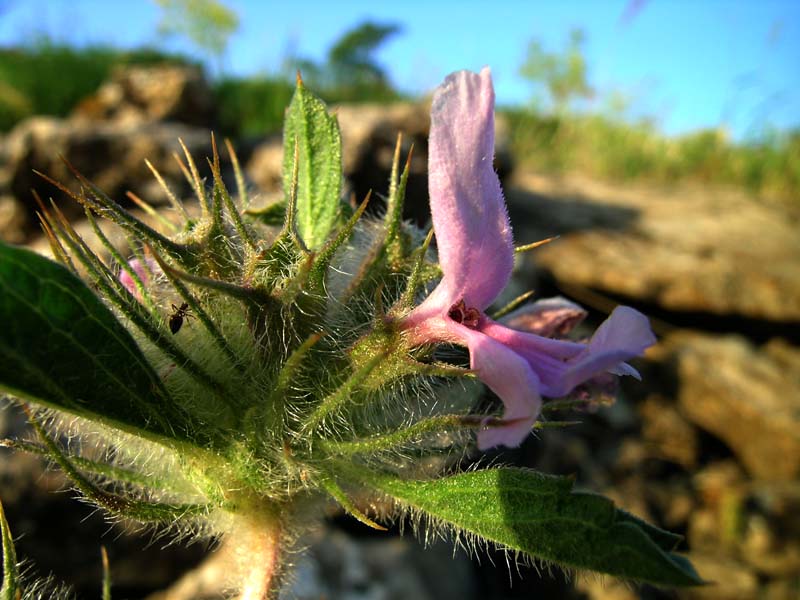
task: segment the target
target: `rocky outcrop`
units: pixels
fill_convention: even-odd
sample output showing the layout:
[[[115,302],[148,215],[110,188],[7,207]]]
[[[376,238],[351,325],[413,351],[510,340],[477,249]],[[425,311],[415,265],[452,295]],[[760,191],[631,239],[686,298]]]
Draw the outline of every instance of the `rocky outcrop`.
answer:
[[[116,69],[109,80],[100,87],[95,94],[83,100],[73,111],[72,119],[95,121],[113,121],[119,123],[138,123],[160,121],[169,121],[209,128],[214,119],[215,107],[213,93],[206,81],[200,68],[165,64],[152,66],[133,66]]]
[[[82,102],[68,119],[38,116],[21,121],[0,143],[0,196],[13,196],[17,208],[24,207],[19,216],[9,217],[11,202],[4,200],[0,218],[0,235],[7,241],[24,241],[37,231],[34,203],[31,190],[35,189],[45,198],[52,196],[58,201],[64,196],[33,172],[38,170],[76,190],[80,187],[63,161],[66,160],[111,197],[126,205],[125,192],[131,190],[151,203],[160,204],[167,199],[144,162],[147,158],[161,173],[172,189],[179,194],[188,193],[189,187],[173,154],[182,154],[178,139],[182,139],[201,168],[211,153],[210,125],[213,114],[213,96],[199,69],[179,66],[157,66],[153,67],[131,67],[117,70],[111,80],[102,86],[95,95]],[[74,202],[63,202],[65,212],[74,214],[81,209]]]
[[[0,191],[4,190],[14,196],[32,212],[35,208],[31,194],[32,189],[38,190],[41,196],[60,199],[64,196],[33,171],[39,171],[77,191],[80,187],[62,157],[111,197],[123,203],[126,190],[133,190],[148,201],[158,204],[166,200],[166,195],[156,182],[145,163],[146,158],[157,168],[178,193],[188,186],[172,153],[182,153],[178,140],[182,139],[196,160],[204,161],[211,151],[210,131],[176,123],[93,123],[57,119],[50,117],[33,117],[17,125],[5,139],[0,172]],[[63,205],[73,211],[78,208],[75,203],[67,202]]]
[[[658,352],[665,362],[674,365],[680,410],[691,422],[725,442],[753,477],[771,480],[792,480],[800,476],[800,350],[776,339],[760,349],[739,336],[711,336],[688,333],[681,333],[668,337]]]
[[[561,239],[535,252],[535,265],[565,285],[576,286],[652,304],[666,311],[701,313],[783,322],[800,320],[800,209],[795,206],[758,202],[738,191],[690,188],[670,191],[632,186],[610,186],[575,178],[558,179],[528,175],[519,177],[507,194],[514,216],[515,236],[519,244],[560,234]]]

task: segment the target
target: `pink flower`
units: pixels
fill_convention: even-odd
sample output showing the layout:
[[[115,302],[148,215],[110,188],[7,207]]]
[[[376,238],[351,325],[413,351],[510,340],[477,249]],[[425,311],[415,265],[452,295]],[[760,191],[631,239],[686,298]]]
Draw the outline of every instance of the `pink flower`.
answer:
[[[645,316],[630,308],[618,306],[587,343],[553,339],[511,328],[489,319],[484,312],[508,283],[513,267],[514,250],[512,233],[498,177],[493,168],[494,138],[494,92],[488,67],[479,74],[463,71],[451,74],[435,92],[432,105],[429,150],[429,187],[431,210],[443,279],[427,298],[410,313],[401,319],[400,326],[410,347],[435,342],[455,343],[469,348],[471,367],[482,381],[499,396],[505,406],[502,420],[486,419],[477,439],[480,449],[501,445],[517,447],[528,434],[540,412],[541,396],[558,397],[569,394],[576,386],[601,373],[638,376],[637,371],[623,362],[640,354],[656,341]],[[572,310],[572,319],[580,317]]]
[[[146,265],[136,257],[128,261],[128,265],[136,274],[144,285],[148,285],[150,278],[150,274],[160,272],[158,265],[152,258],[145,258]],[[133,278],[128,271],[122,269],[117,276],[120,282],[135,298],[141,302],[142,298],[139,290]]]

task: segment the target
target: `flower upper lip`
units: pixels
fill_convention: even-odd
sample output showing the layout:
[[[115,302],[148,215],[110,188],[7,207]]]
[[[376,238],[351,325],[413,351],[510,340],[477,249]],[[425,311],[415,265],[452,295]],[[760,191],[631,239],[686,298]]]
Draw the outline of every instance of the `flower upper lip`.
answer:
[[[512,329],[489,318],[484,312],[504,288],[512,275],[514,252],[513,237],[500,183],[493,166],[494,140],[494,93],[489,67],[476,74],[464,70],[450,75],[435,92],[432,105],[429,150],[429,185],[431,212],[443,277],[439,284],[423,302],[398,322],[409,347],[434,342],[452,342],[468,347],[471,367],[482,381],[500,397],[504,405],[503,419],[478,431],[478,446],[483,449],[498,445],[517,446],[527,436],[541,409],[541,396],[561,396],[598,373],[608,372],[639,376],[625,361],[640,354],[656,341],[645,316],[629,307],[617,307],[588,343],[552,339],[529,332]]]

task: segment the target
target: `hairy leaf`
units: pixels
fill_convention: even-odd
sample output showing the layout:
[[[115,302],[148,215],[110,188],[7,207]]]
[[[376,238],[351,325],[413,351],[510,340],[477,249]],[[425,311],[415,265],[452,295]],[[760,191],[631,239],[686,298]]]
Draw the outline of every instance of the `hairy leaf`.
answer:
[[[615,508],[611,501],[599,495],[574,492],[570,478],[549,476],[528,470],[509,468],[499,468],[466,473],[431,481],[408,481],[389,476],[376,477],[362,483],[393,497],[401,504],[426,514],[461,531],[496,543],[503,547],[569,568],[593,570],[633,580],[668,586],[690,586],[704,583],[687,559],[672,552],[681,538],[659,529]]]
[[[0,346],[0,387],[17,396],[147,437],[183,438],[186,434],[186,416],[172,403],[157,374],[146,360],[133,338],[109,310],[82,281],[62,266],[32,252],[0,243]]]
[[[305,88],[301,80],[298,84],[286,115],[284,131],[283,184],[288,203],[293,184],[295,152],[297,156],[296,208],[296,229],[305,244],[311,250],[319,248],[326,240],[337,218],[342,177],[341,136],[336,118],[328,113],[324,103]]]

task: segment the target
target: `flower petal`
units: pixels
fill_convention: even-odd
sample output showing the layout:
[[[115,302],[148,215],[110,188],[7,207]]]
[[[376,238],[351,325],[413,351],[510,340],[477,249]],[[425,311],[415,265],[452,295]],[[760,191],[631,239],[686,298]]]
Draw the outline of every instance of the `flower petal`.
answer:
[[[638,372],[624,361],[643,354],[644,350],[655,343],[656,339],[650,327],[647,317],[632,308],[622,306],[616,308],[597,330],[583,353],[570,361],[561,378],[560,384],[553,386],[546,391],[548,395],[561,396],[570,392],[574,387],[600,373],[609,372],[619,375],[630,375],[639,378]]]
[[[525,359],[539,378],[541,394],[548,397],[560,397],[568,394],[577,386],[595,375],[607,372],[638,377],[638,372],[624,361],[640,355],[656,341],[647,318],[636,310],[626,307],[617,307],[610,316],[598,329],[588,344],[550,339],[514,330],[487,319],[486,323],[481,325],[481,331],[510,348]]]
[[[442,286],[447,290],[446,298],[456,301],[463,298],[467,306],[484,310],[508,283],[513,266],[513,238],[499,180],[493,166],[494,144],[494,93],[489,68],[484,68],[480,74],[462,71],[450,75],[434,94],[431,112],[431,127],[429,145],[429,191],[432,217],[443,276]]]
[[[516,352],[522,354],[529,353],[533,356],[546,355],[561,362],[574,357],[586,350],[587,344],[566,340],[558,340],[544,337],[510,328],[490,319],[486,318],[480,325],[480,331],[510,347]]]
[[[545,337],[561,337],[565,336],[585,319],[588,313],[584,308],[560,296],[542,299],[517,309],[503,317],[500,322],[511,328]]]
[[[630,307],[618,306],[596,331],[589,343],[585,355],[576,359],[565,375],[565,384],[575,386],[598,372],[608,371],[618,375],[631,375],[640,380],[638,371],[623,361],[643,354],[645,350],[657,342],[646,316]]]
[[[618,306],[596,331],[588,345],[593,352],[601,352],[606,350],[623,348],[635,356],[642,354],[645,349],[655,344],[657,340],[652,331],[647,317],[638,311],[627,306]]]
[[[457,338],[469,348],[471,367],[482,381],[502,400],[504,407],[503,420],[480,430],[477,436],[478,446],[481,450],[500,445],[516,447],[527,437],[540,412],[541,404],[538,378],[524,358],[494,339],[477,331],[450,321],[448,326],[451,338]]]
[[[560,391],[564,385],[563,381],[570,364],[569,360],[580,355],[586,351],[586,344],[564,340],[555,340],[511,329],[498,323],[487,320],[486,324],[481,327],[481,331],[513,350],[517,354],[525,359],[540,381],[540,393],[545,396],[555,397],[563,395]]]
[[[136,274],[145,286],[149,284],[150,274],[160,270],[156,262],[151,258],[146,258],[146,265],[136,257],[128,261],[128,265]],[[133,278],[126,270],[122,269],[118,275],[118,279],[125,288],[140,301],[142,300],[139,290]]]

